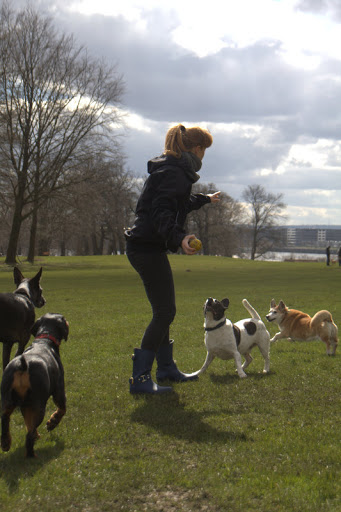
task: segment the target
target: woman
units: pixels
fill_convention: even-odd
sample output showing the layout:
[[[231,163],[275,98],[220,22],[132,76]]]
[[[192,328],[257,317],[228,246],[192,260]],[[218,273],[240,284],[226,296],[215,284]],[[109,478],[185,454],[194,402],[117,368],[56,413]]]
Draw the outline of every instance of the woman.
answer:
[[[176,252],[181,247],[186,255],[193,255],[196,251],[190,247],[188,242],[196,236],[186,234],[184,227],[187,214],[191,211],[200,208],[205,204],[218,202],[220,191],[213,194],[191,194],[192,185],[199,179],[198,171],[201,167],[206,148],[210,147],[213,141],[211,134],[206,130],[199,127],[186,128],[180,124],[169,129],[166,136],[164,153],[148,162],[148,176],[137,204],[135,224],[125,231],[127,256],[132,266],[139,274],[143,282],[147,296],[152,308],[153,316],[142,338],[141,347],[134,350],[133,361],[133,375],[130,380],[130,393],[162,393],[172,391],[171,387],[160,386],[151,379],[151,368],[156,355],[157,369],[156,375],[159,383],[166,379],[180,383],[193,378],[179,371],[173,359],[173,341],[169,339],[169,327],[173,320],[176,312],[173,277],[166,251]]]

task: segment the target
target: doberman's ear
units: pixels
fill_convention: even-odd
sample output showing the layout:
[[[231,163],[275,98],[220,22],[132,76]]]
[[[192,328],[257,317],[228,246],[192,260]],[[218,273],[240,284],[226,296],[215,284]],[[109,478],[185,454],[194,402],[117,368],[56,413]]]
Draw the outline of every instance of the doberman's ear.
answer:
[[[60,340],[65,339],[63,340],[67,341],[69,332],[69,324],[63,315],[59,314],[55,314],[54,317],[55,326],[57,327],[58,331],[58,336]]]
[[[42,271],[42,267],[41,267],[37,274],[31,279],[35,281],[38,283],[39,283],[41,277]]]
[[[67,341],[69,332],[69,324],[63,316],[62,319],[62,329],[61,327],[62,333],[62,339],[65,339],[63,340]]]
[[[221,303],[225,310],[228,309],[229,305],[229,299],[227,298],[223,298],[225,299],[222,299]]]
[[[17,287],[18,287],[23,280],[24,280],[24,276],[23,275],[19,269],[18,267],[14,267],[13,271],[14,277],[14,282]]]

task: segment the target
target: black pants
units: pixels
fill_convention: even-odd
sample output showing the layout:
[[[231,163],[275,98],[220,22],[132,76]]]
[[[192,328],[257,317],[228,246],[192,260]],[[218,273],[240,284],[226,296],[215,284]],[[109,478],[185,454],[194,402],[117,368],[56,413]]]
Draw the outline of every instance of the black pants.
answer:
[[[131,264],[140,276],[143,282],[147,296],[152,308],[152,319],[146,329],[141,342],[141,348],[151,350],[156,352],[161,344],[169,344],[169,327],[174,319],[176,312],[174,284],[172,272],[166,252],[161,252],[143,253],[127,250],[127,256]]]

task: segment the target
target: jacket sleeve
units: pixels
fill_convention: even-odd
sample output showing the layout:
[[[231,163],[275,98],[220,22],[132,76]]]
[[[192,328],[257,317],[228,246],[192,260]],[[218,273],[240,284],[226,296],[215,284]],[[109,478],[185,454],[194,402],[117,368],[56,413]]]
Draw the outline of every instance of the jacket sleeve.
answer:
[[[200,208],[206,204],[210,203],[211,201],[210,197],[204,194],[200,193],[196,194],[191,194],[189,199],[187,203],[187,213],[191,212],[191,211],[200,209]]]
[[[179,195],[183,187],[177,170],[168,170],[156,173],[153,177],[156,181],[152,201],[151,215],[154,228],[163,239],[167,248],[172,252],[176,252],[181,245],[181,243],[186,234],[183,228],[177,222],[178,205]]]

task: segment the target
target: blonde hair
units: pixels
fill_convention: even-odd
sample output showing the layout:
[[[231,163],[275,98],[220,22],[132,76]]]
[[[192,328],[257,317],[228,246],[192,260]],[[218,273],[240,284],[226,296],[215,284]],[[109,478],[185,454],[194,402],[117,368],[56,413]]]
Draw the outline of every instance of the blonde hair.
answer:
[[[179,159],[183,152],[189,151],[195,147],[200,146],[205,149],[211,146],[213,142],[213,138],[209,131],[198,126],[191,127],[186,129],[182,124],[178,124],[169,129],[166,135],[164,153],[167,155],[172,155]]]

